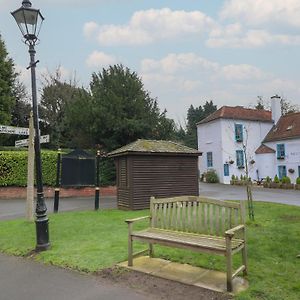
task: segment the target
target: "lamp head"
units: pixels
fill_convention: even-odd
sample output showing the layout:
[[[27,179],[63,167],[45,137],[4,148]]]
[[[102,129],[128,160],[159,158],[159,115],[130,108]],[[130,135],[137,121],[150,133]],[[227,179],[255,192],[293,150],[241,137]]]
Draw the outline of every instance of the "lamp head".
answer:
[[[22,2],[22,6],[18,9],[14,11],[11,13],[15,20],[24,38],[26,43],[34,45],[38,39],[39,32],[41,28],[42,23],[44,19],[39,9],[36,9],[32,8],[32,3],[28,0],[23,0]]]

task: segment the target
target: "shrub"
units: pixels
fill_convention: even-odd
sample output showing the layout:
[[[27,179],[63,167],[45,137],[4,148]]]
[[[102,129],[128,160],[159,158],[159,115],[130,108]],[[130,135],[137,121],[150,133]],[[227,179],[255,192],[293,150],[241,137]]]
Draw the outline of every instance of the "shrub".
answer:
[[[232,182],[233,181],[237,180],[235,179],[235,175],[232,175],[231,178]]]
[[[291,179],[287,176],[283,176],[282,180],[281,180],[283,184],[290,184],[291,183]]]
[[[300,184],[300,177],[297,177],[296,182],[296,184]]]
[[[0,186],[27,186],[27,151],[22,151],[18,150],[16,151],[0,151]],[[41,154],[42,164],[42,169],[43,185],[54,186],[56,182],[56,174],[57,156],[57,152],[48,150],[42,150]],[[114,184],[115,180],[115,167],[112,159],[105,158],[100,160],[100,183],[102,187],[107,185]]]
[[[27,186],[27,151],[0,151],[0,186]],[[41,154],[42,163],[43,181],[44,185],[55,185],[56,177],[56,166],[57,152],[53,151],[42,151]]]
[[[268,175],[266,178],[266,182],[269,183],[272,181],[270,177]]]
[[[280,181],[277,175],[275,175],[274,180],[273,179],[274,183],[280,183]]]
[[[215,170],[209,170],[208,172],[207,170],[206,177],[206,182],[211,183],[218,183],[219,181],[218,175],[217,174]]]

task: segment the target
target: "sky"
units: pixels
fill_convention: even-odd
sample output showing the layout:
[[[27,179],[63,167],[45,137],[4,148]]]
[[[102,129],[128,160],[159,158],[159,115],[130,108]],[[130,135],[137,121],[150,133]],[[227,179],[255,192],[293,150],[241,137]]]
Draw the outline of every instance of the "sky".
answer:
[[[88,88],[92,73],[98,72],[112,64],[120,63],[136,72],[153,98],[157,98],[160,108],[167,110],[167,116],[183,124],[189,105],[200,106],[210,99],[220,107],[224,105],[248,107],[255,104],[259,95],[267,100],[276,93],[295,104],[300,104],[300,0],[294,0],[216,0],[212,1],[180,0],[165,1],[151,0],[80,0],[32,0],[33,7],[40,9],[45,18],[40,34],[40,44],[36,46],[37,53],[36,58],[40,60],[37,69],[39,85],[43,74],[53,73],[59,66],[64,80],[70,80],[75,73],[79,85]],[[10,12],[21,6],[21,0],[1,0],[0,11],[0,31],[10,56],[14,61],[23,81],[29,86],[30,71],[26,70],[29,60],[26,45],[22,43],[21,34]]]

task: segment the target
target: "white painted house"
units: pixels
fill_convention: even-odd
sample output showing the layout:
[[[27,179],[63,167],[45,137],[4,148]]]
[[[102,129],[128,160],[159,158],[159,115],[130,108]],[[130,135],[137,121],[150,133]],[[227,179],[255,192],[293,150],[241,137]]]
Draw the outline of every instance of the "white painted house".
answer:
[[[245,175],[245,170],[248,166],[249,175],[252,179],[257,180],[269,176],[273,178],[276,174],[281,178],[288,175],[294,183],[296,179],[300,174],[300,113],[295,113],[284,116],[281,116],[280,97],[276,96],[271,98],[272,104],[272,112],[264,110],[250,109],[239,106],[234,107],[224,106],[197,124],[198,148],[203,154],[199,161],[200,175],[210,169],[216,170],[221,183],[229,183],[232,175],[238,176]]]

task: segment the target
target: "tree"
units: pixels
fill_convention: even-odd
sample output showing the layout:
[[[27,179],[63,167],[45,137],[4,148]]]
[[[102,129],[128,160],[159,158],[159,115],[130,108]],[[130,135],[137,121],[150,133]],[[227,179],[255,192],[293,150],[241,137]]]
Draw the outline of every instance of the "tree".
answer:
[[[234,120],[230,120],[228,123],[228,128],[227,132],[230,139],[234,139],[232,138],[235,137],[236,146],[238,150],[237,151],[236,165],[241,171],[242,169],[245,176],[245,180],[248,208],[249,219],[253,221],[254,219],[254,211],[252,189],[252,185],[250,175],[250,171],[253,167],[255,148],[251,148],[248,142],[252,139],[248,136],[255,134],[255,133],[251,127],[251,125],[249,122],[247,125],[239,124]],[[233,153],[227,149],[223,149],[224,152],[229,154]]]
[[[206,103],[202,106],[196,107],[195,109],[193,105],[192,104],[188,110],[187,114],[187,118],[186,135],[184,139],[185,144],[190,147],[195,148],[197,148],[197,123],[204,119],[212,113],[217,110],[217,106],[213,104],[213,103],[212,99],[210,102],[206,101]]]
[[[284,115],[295,112],[299,112],[300,110],[300,109],[299,105],[293,104],[292,101],[289,100],[285,98],[281,97],[280,103],[281,105],[281,111],[282,115]],[[271,110],[271,105],[270,100],[263,99],[263,96],[257,96],[258,99],[254,108],[259,109]]]
[[[94,139],[94,143],[102,145],[108,152],[133,141],[139,138],[167,139],[172,137],[175,128],[174,121],[166,118],[166,111],[161,113],[156,99],[151,98],[149,92],[145,90],[142,81],[135,72],[131,72],[129,68],[127,68],[122,65],[115,65],[110,67],[92,75],[92,80],[90,84],[91,94],[91,114],[89,118],[93,121],[90,126]]]
[[[68,82],[62,79],[61,76],[60,68],[58,67],[53,75],[49,73],[44,76],[40,107],[40,116],[42,120],[41,125],[41,130],[50,134],[50,146],[57,148],[63,146],[67,146],[71,138],[70,133],[68,113],[69,109],[71,108],[77,97],[79,98],[84,89],[76,87],[76,80],[73,78]]]

